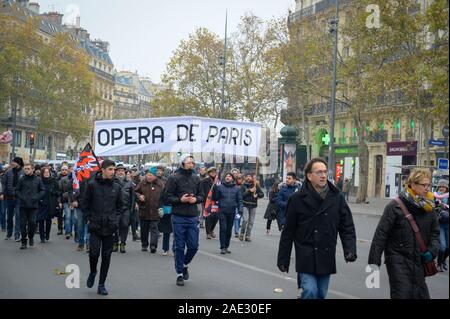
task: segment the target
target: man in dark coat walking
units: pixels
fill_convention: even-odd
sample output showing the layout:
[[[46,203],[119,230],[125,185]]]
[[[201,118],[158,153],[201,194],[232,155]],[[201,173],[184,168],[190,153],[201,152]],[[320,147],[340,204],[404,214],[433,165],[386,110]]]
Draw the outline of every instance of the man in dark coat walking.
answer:
[[[34,247],[34,236],[36,228],[36,220],[40,201],[45,197],[45,189],[41,179],[34,174],[34,165],[29,163],[25,163],[24,168],[25,175],[19,179],[16,190],[17,198],[19,200],[21,233],[21,240],[22,244],[20,249],[27,249],[27,236],[28,234],[29,245]]]
[[[101,248],[102,257],[99,284],[97,293],[101,295],[107,295],[108,293],[105,287],[105,283],[110,263],[114,240],[113,235],[118,228],[119,221],[123,211],[123,205],[120,185],[113,181],[115,170],[115,163],[110,160],[104,160],[101,167],[102,171],[96,173],[95,177],[87,183],[85,190],[82,197],[82,210],[88,224],[90,248],[89,254],[90,268],[90,273],[88,277],[87,284],[89,288],[93,287],[97,270],[97,265]]]
[[[280,239],[277,265],[282,272],[288,272],[292,247],[294,242],[296,257],[296,270],[298,274],[298,288],[302,290],[301,299],[325,299],[328,289],[330,275],[336,273],[336,262],[335,258],[338,232],[342,243],[346,262],[354,262],[356,258],[356,232],[351,212],[341,193],[327,178],[328,174],[327,163],[322,158],[314,158],[306,166],[305,170],[306,180],[300,191],[291,196],[287,204],[286,217],[286,222]]]

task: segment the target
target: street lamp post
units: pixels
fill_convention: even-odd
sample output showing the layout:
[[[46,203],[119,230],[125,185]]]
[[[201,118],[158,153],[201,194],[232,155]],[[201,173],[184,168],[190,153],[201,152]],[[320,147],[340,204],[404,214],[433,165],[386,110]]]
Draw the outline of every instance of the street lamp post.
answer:
[[[220,60],[223,69],[222,80],[221,101],[221,117],[223,120],[224,116],[225,98],[225,91],[226,73],[226,69],[227,49],[227,10],[226,12],[225,29],[224,48],[223,55]],[[222,153],[222,170],[225,164],[225,155],[226,154]]]
[[[336,93],[336,84],[337,86],[336,77],[337,51],[338,43],[338,34],[339,12],[339,0],[336,0],[336,16],[330,22],[331,26],[330,28],[330,32],[334,33],[334,41],[333,64],[333,68],[331,100],[330,128],[329,156],[328,157],[328,167],[330,174],[328,175],[334,179],[335,168],[334,161],[334,137],[335,115]]]
[[[12,149],[12,155],[10,161],[12,161],[16,156],[16,135],[17,119],[18,99],[19,80],[18,76],[15,77],[16,85],[16,89],[15,100],[13,104],[13,112],[12,116],[13,126],[13,130]]]

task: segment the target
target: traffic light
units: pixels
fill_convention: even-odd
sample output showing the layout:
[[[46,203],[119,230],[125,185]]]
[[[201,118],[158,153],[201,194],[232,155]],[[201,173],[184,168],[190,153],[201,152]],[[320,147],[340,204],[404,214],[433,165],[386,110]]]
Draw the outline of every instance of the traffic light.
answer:
[[[30,147],[34,146],[35,142],[35,134],[33,133],[31,133],[29,137],[29,141]]]

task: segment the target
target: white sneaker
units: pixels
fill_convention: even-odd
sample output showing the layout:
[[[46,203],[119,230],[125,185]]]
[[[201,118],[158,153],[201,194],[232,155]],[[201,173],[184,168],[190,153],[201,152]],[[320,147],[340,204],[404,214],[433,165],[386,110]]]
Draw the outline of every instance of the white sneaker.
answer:
[[[167,253],[169,252],[166,251],[162,252],[163,257],[164,256],[167,256],[169,254]]]

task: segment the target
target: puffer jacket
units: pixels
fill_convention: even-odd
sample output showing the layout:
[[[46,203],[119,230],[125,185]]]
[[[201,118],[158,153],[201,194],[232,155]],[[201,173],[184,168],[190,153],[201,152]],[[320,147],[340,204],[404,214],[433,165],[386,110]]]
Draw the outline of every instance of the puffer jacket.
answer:
[[[368,264],[381,265],[381,257],[384,251],[385,262],[390,280],[391,298],[428,299],[429,295],[425,280],[419,247],[410,224],[398,204],[393,199],[385,208],[374,235],[371,246],[368,259]],[[423,210],[416,207],[411,204],[402,196],[400,198],[413,216],[419,228],[424,241],[433,257],[437,256],[439,247],[439,226],[435,212],[427,213]]]
[[[90,233],[94,233],[100,236],[108,236],[113,234],[118,228],[120,218],[123,213],[123,209],[122,194],[120,186],[112,180],[104,179],[101,172],[97,172],[94,178],[89,180],[81,197],[82,205],[82,210],[85,220],[89,222],[88,227]]]
[[[243,208],[242,194],[239,187],[233,182],[229,183],[223,183],[219,185],[213,185],[212,200],[218,201],[219,212],[229,214],[234,214],[237,208],[239,214],[242,214]]]
[[[2,181],[2,195],[3,193],[5,195],[5,199],[15,199],[16,197],[16,189],[18,182],[19,181],[21,177],[25,175],[23,170],[20,168],[11,168],[13,169],[8,169],[4,175]],[[17,174],[17,179],[14,184],[14,175]]]
[[[16,196],[19,201],[20,207],[27,208],[39,208],[40,201],[44,198],[45,194],[45,189],[43,184],[41,178],[40,178],[33,174],[34,175],[25,175],[19,179],[16,189]]]
[[[191,217],[199,216],[199,211],[197,205],[203,202],[204,198],[201,193],[200,186],[200,178],[195,174],[193,170],[186,170],[181,168],[169,177],[165,187],[164,203],[168,205],[172,205],[172,214],[177,215]],[[196,203],[192,204],[188,203],[181,203],[181,197],[186,194],[193,194],[196,198]]]

